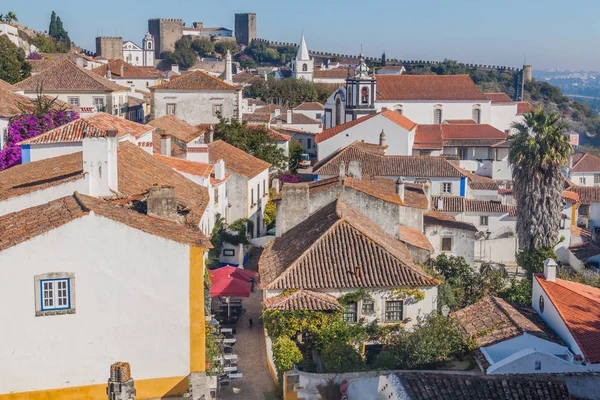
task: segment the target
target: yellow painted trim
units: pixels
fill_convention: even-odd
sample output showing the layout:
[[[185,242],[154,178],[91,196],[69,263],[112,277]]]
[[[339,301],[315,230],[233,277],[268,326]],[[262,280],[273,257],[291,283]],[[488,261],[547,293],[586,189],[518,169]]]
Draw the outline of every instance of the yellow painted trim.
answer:
[[[205,372],[206,367],[205,363],[206,355],[205,325],[204,304],[204,255],[205,249],[201,247],[192,247],[190,249],[189,290],[190,326],[190,373],[195,372]]]
[[[578,205],[574,203],[572,206],[572,212],[571,225],[576,226],[577,220],[577,215]]]
[[[0,394],[0,400],[66,400],[107,399],[107,383],[104,384],[72,387],[8,394]],[[182,396],[187,390],[189,386],[189,381],[187,376],[181,376],[177,377],[159,378],[140,380],[134,380],[134,384],[137,393],[136,400],[158,398],[176,396]]]
[[[277,375],[274,370],[269,360],[269,356],[267,351],[266,350],[268,346],[266,331],[264,335],[265,344],[266,360],[270,374],[273,380],[276,385],[278,384],[278,379]]]

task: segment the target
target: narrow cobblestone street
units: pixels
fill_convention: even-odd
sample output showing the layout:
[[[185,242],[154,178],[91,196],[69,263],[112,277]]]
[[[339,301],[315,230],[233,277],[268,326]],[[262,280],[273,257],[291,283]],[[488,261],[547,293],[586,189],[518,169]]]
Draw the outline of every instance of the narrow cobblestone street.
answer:
[[[271,394],[274,389],[274,383],[268,368],[263,328],[260,317],[262,312],[262,292],[256,284],[255,289],[248,299],[243,298],[243,305],[246,310],[237,326],[236,343],[234,347],[235,351],[238,356],[238,371],[243,374],[243,379],[232,379],[230,385],[221,387],[217,398],[225,400],[269,400],[273,398]],[[257,250],[247,262],[246,269],[257,271],[257,263],[261,253]],[[254,323],[251,329],[249,324],[250,318]]]

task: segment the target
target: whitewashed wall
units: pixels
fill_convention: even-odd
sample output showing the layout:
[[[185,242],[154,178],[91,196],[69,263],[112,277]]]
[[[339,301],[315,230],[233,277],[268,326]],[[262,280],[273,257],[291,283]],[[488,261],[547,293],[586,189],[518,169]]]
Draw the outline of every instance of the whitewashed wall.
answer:
[[[0,118],[0,150],[4,147],[6,143],[4,141],[5,136],[7,132],[9,123],[9,118]]]
[[[254,236],[256,237],[257,233],[259,216],[260,218],[260,233],[263,234],[265,230],[264,227],[264,213],[265,207],[268,201],[269,181],[269,170],[265,168],[265,170],[247,181],[247,212],[244,218],[248,218],[252,220],[254,224]],[[259,199],[262,200],[262,207],[259,215],[258,210],[259,212]],[[254,191],[254,199],[251,198],[252,188]]]
[[[0,331],[0,339],[4,346],[0,353],[0,374],[2,378],[2,393],[28,391],[61,387],[106,384],[108,367],[115,361],[126,361],[130,363],[136,379],[181,376],[189,374],[189,246],[151,235],[105,218],[92,214],[73,221],[21,244],[0,252],[0,265],[4,266],[4,276],[0,283],[1,302],[11,306],[3,308],[3,318],[12,323]],[[75,314],[35,317],[34,275],[50,272],[69,272],[75,275],[76,295]]]
[[[504,132],[513,133],[512,124],[521,118],[520,116],[517,116],[517,103],[501,104],[491,104],[491,119],[490,124],[496,128]]]
[[[434,248],[433,259],[443,252],[441,246],[443,237],[452,237],[452,250],[449,254],[459,257],[463,257],[468,264],[472,266],[474,265],[474,261],[475,233],[472,231],[444,227],[436,225],[425,225],[425,234]]]
[[[213,111],[213,105],[222,105],[222,117],[229,119],[240,117],[240,109],[238,101],[238,92],[234,91],[185,91],[157,90],[152,92],[152,108],[153,120],[166,115],[167,104],[176,104],[176,109],[175,116],[193,125],[204,123],[216,124],[220,121]]]
[[[378,112],[386,108],[392,110],[401,105],[405,117],[418,124],[434,124],[434,107],[438,105],[442,105],[442,120],[465,119],[472,119],[473,115],[473,107],[479,104],[481,111],[481,124],[491,124],[491,101],[430,101],[382,101],[376,100],[375,107]]]

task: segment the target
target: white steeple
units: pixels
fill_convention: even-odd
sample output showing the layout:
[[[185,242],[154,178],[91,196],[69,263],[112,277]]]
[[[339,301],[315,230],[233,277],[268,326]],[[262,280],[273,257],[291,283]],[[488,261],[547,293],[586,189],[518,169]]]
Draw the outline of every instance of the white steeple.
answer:
[[[305,40],[304,34],[302,32],[301,41],[298,50],[296,58],[296,60],[301,61],[311,60],[310,59],[307,46]]]
[[[229,84],[233,84],[232,75],[232,58],[231,53],[228,49],[226,54],[225,61],[225,77],[224,81]]]

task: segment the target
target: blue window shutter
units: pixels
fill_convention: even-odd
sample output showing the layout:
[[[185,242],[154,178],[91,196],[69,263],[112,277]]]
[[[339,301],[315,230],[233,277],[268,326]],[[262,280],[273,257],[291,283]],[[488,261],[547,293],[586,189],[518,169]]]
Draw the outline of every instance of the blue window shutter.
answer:
[[[462,177],[461,179],[460,188],[460,196],[462,197],[466,197],[466,182],[467,178],[466,177]]]

